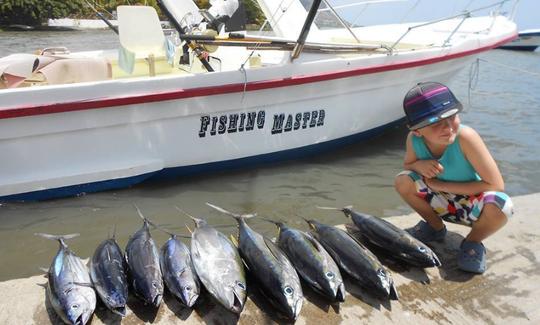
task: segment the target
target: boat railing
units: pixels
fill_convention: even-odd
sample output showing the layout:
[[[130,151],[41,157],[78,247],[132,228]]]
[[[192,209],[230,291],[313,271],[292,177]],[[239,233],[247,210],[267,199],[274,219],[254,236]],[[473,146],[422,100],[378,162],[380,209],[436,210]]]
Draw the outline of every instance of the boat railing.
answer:
[[[504,4],[514,0],[503,0],[492,4],[471,10],[467,10],[459,14],[437,19],[412,26],[408,27],[406,31],[391,45],[387,47],[388,55],[392,55],[397,45],[412,31],[419,28],[434,24],[453,19],[462,18],[458,25],[454,28],[450,34],[443,43],[442,46],[443,47],[449,46],[450,41],[456,32],[460,29],[463,24],[468,18],[472,17],[472,13],[496,7],[498,7],[494,12],[499,13],[501,9]],[[485,30],[490,31],[493,26],[495,19],[497,15],[493,15],[493,19],[491,25]]]

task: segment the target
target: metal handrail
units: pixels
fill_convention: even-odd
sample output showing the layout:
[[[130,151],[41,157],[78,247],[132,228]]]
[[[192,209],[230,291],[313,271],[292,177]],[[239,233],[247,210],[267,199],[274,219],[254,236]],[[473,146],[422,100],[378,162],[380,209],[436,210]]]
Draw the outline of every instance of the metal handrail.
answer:
[[[388,51],[389,51],[388,55],[391,55],[396,47],[406,35],[414,29],[437,23],[444,21],[453,19],[463,17],[463,18],[457,26],[452,32],[446,40],[444,41],[443,46],[447,46],[447,45],[452,37],[462,25],[465,20],[471,17],[473,12],[475,12],[487,9],[494,7],[499,6],[499,11],[503,4],[513,0],[503,0],[496,3],[486,6],[471,10],[464,11],[463,13],[443,18],[438,19],[428,22],[408,27],[407,31],[402,35],[389,47]]]

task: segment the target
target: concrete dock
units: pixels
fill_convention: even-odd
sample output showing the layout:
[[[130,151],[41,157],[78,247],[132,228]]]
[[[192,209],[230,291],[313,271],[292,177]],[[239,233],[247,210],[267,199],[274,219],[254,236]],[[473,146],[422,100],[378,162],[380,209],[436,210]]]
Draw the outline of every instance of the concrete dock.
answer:
[[[380,301],[346,279],[347,296],[345,303],[330,305],[311,290],[304,289],[305,301],[297,324],[435,324],[540,324],[540,217],[540,193],[513,198],[516,214],[501,231],[484,242],[488,252],[488,269],[484,275],[467,274],[457,269],[456,258],[460,242],[470,229],[457,225],[447,224],[449,232],[445,243],[432,245],[444,265],[440,268],[420,269],[397,264],[381,255],[381,260],[391,271],[400,295],[400,301]],[[165,295],[164,302],[158,310],[145,306],[134,298],[130,298],[128,315],[123,319],[109,312],[100,303],[90,324],[202,324],[262,324],[287,323],[287,321],[278,317],[275,311],[256,290],[250,290],[248,301],[240,317],[230,313],[211,300],[206,294],[201,297],[194,310],[185,309],[169,295]],[[28,278],[12,280],[0,283],[0,324],[62,324],[46,298],[45,286],[47,281],[42,275]],[[420,218],[416,215],[388,218],[391,222],[403,228],[415,224]]]

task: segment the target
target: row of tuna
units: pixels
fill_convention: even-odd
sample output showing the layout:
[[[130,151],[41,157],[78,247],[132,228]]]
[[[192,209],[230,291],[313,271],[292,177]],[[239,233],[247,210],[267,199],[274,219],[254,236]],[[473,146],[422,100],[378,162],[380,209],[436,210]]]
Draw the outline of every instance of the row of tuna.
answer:
[[[245,266],[257,282],[265,297],[288,318],[296,320],[302,307],[303,295],[300,278],[329,300],[342,302],[345,298],[345,286],[340,272],[344,272],[372,294],[381,298],[397,300],[398,294],[390,274],[375,256],[360,242],[343,230],[311,220],[306,220],[311,229],[309,233],[288,227],[284,223],[271,221],[279,228],[276,243],[254,231],[245,221],[256,215],[243,215],[235,214],[214,205],[208,205],[235,218],[238,224],[238,237],[232,241],[205,221],[191,216],[196,226],[191,235],[191,251],[176,235],[152,223],[137,210],[144,222],[142,227],[129,239],[124,256],[114,237],[105,240],[97,248],[90,262],[89,273],[85,264],[66,245],[65,240],[78,234],[60,236],[37,234],[46,238],[59,240],[60,247],[48,272],[48,296],[55,311],[67,324],[85,324],[92,316],[96,303],[96,292],[105,305],[114,313],[125,317],[129,283],[134,294],[147,304],[158,307],[162,302],[164,283],[171,293],[185,306],[192,307],[198,299],[202,284],[219,303],[232,312],[239,314],[243,309],[247,296]],[[368,242],[386,251],[393,257],[419,267],[431,267],[442,265],[436,255],[430,248],[384,219],[355,212],[349,207],[341,209],[354,223]],[[150,225],[169,233],[170,237],[159,252],[150,232]]]

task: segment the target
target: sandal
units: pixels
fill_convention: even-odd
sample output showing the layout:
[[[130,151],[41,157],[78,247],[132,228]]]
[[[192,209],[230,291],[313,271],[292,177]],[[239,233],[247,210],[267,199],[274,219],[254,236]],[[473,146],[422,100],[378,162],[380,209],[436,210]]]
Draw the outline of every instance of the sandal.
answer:
[[[462,270],[468,272],[480,274],[484,273],[486,268],[486,250],[483,244],[481,243],[463,240],[461,244],[460,251],[458,258],[458,267]]]
[[[414,237],[419,240],[425,243],[435,241],[442,242],[447,234],[447,230],[445,225],[441,230],[437,231],[431,227],[428,223],[424,221],[419,221],[414,227],[406,229],[405,230]]]

